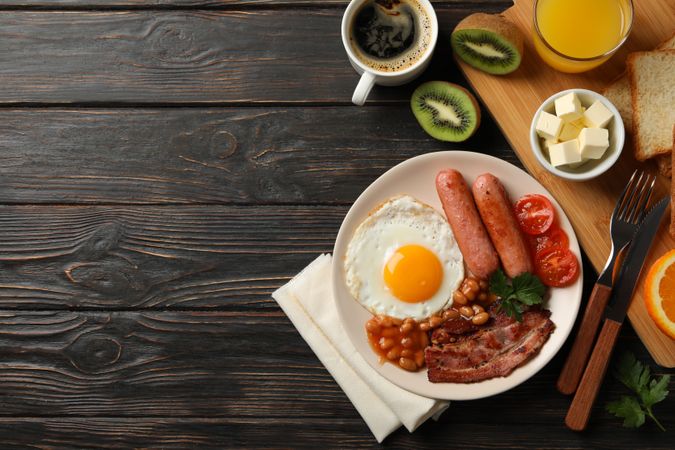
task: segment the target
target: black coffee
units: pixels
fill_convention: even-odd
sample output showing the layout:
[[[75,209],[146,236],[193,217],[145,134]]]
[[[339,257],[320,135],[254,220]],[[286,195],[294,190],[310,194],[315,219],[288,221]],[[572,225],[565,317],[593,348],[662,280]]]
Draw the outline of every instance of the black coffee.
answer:
[[[351,26],[350,37],[355,52],[361,61],[374,69],[384,71],[396,71],[401,70],[415,63],[424,52],[429,44],[431,33],[430,21],[423,7],[415,0],[368,0],[356,14]]]
[[[354,26],[354,36],[357,43],[364,52],[371,56],[384,59],[388,59],[399,55],[412,46],[415,38],[415,17],[411,8],[407,5],[402,5],[397,1],[376,0],[365,5],[356,16]]]

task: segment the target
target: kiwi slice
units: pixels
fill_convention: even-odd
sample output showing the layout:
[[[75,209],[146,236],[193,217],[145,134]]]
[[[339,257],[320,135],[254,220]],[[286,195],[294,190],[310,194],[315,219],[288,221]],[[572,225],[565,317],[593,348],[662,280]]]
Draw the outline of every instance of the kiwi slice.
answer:
[[[445,81],[431,81],[420,85],[414,92],[411,99],[411,105],[413,113],[422,127],[430,136],[443,141],[459,142],[467,139],[473,134],[480,124],[480,109],[474,96],[462,87]]]
[[[518,28],[512,23],[500,15],[493,15],[481,13],[476,13],[465,18],[458,24],[451,35],[451,44],[455,55],[470,65],[491,74],[501,75],[510,73],[517,69],[520,64],[524,48],[524,37]]]

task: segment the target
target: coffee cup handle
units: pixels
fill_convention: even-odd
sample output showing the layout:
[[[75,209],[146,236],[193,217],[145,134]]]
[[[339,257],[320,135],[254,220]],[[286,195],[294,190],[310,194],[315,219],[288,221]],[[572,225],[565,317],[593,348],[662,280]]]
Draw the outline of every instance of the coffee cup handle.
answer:
[[[364,105],[366,99],[375,83],[375,76],[372,72],[364,71],[361,77],[353,94],[352,98],[352,102],[356,105],[360,106]]]

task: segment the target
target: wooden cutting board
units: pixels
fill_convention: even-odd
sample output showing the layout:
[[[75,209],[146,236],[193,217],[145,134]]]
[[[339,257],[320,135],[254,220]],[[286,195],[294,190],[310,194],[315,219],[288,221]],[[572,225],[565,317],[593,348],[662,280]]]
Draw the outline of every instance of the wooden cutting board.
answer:
[[[524,58],[518,70],[506,76],[492,76],[460,62],[460,66],[473,88],[494,117],[516,153],[529,172],[549,190],[563,207],[574,227],[581,245],[598,273],[603,268],[610,251],[609,220],[617,198],[633,170],[639,167],[656,173],[655,163],[638,163],[633,157],[631,138],[627,136],[626,145],[618,163],[605,174],[593,180],[582,182],[571,182],[552,175],[539,165],[531,150],[529,140],[529,127],[535,111],[545,99],[557,92],[571,88],[585,88],[599,92],[625,70],[626,55],[631,52],[652,49],[675,31],[675,3],[671,0],[634,0],[635,16],[632,31],[628,41],[608,62],[596,69],[582,74],[567,74],[558,72],[546,65],[539,57],[532,44],[531,33],[534,0],[518,0],[502,14],[516,24],[526,36],[526,46]],[[657,363],[668,368],[675,367],[675,341],[660,332],[647,314],[642,295],[643,278],[641,279],[628,313],[631,323]],[[675,245],[667,230],[667,220],[665,220],[646,263],[648,265]],[[659,175],[657,198],[669,193],[670,180]]]

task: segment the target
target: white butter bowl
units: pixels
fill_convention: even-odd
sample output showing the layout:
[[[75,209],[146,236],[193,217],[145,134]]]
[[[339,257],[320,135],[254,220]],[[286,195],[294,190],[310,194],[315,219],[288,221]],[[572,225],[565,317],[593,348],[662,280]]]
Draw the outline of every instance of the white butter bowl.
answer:
[[[569,89],[555,94],[545,100],[535,113],[530,126],[530,142],[533,153],[541,165],[550,172],[560,177],[575,181],[583,181],[599,176],[613,166],[618,159],[623,149],[625,140],[625,131],[623,121],[616,107],[605,97],[593,91],[584,89]],[[563,167],[556,167],[552,165],[545,154],[541,144],[541,140],[536,131],[536,124],[540,114],[544,111],[555,115],[555,108],[554,101],[558,98],[572,92],[576,94],[582,105],[587,108],[598,99],[612,113],[613,117],[607,127],[609,134],[609,147],[601,159],[591,160],[576,168]]]

